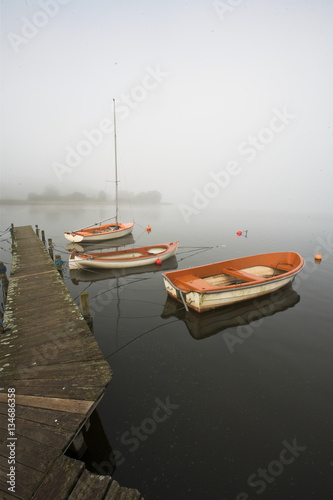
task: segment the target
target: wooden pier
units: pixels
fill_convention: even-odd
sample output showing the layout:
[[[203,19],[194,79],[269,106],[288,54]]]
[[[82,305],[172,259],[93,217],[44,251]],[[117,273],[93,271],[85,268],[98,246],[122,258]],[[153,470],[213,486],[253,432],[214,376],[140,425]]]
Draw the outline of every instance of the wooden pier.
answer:
[[[43,243],[29,226],[15,228],[13,243],[13,256],[3,325],[5,330],[0,339],[0,499],[42,500],[75,499],[140,500],[141,496],[138,491],[122,487],[110,477],[93,474],[86,469],[84,463],[63,454],[78,437],[102,397],[111,378],[111,371],[80,312],[63,281]],[[8,414],[8,393],[15,398],[15,420],[8,419],[13,413]],[[14,491],[9,489],[11,479],[15,484]],[[10,462],[13,458],[14,468],[10,470]]]

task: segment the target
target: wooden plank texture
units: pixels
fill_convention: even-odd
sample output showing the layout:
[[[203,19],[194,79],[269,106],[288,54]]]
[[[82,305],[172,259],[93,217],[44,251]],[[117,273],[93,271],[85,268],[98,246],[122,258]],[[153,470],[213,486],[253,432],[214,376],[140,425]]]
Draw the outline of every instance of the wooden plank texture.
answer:
[[[42,446],[34,439],[30,439],[22,436],[18,436],[16,448],[16,463],[29,466],[33,469],[42,472],[46,474],[52,464],[59,453],[58,449],[52,446],[54,445],[40,447]],[[7,461],[6,469],[8,474],[8,452],[6,445],[8,435],[7,431],[0,429],[0,442],[2,445],[0,448],[0,455]],[[42,449],[43,453],[40,453]]]
[[[140,500],[140,499],[144,500],[141,496],[138,490],[129,489],[129,488],[120,487],[120,486],[115,479],[112,483],[110,488],[105,497],[105,500]]]
[[[15,228],[13,255],[4,320],[5,333],[0,337],[0,438],[1,442],[0,459],[0,495],[11,496],[5,481],[8,470],[6,443],[8,435],[7,388],[15,388],[16,410],[15,430],[16,446],[17,488],[12,498],[31,498],[40,484],[48,479],[48,485],[58,480],[57,487],[49,492],[50,498],[59,498],[53,494],[61,486],[73,480],[75,484],[79,473],[85,466],[79,462],[74,466],[63,454],[100,400],[111,377],[111,371],[86,323],[52,261],[47,250],[30,226]],[[50,467],[55,461],[58,466],[49,478]],[[43,489],[40,498],[49,498]]]
[[[80,476],[84,469],[84,464],[79,461],[71,459],[63,455],[61,455],[56,462],[43,483],[41,485],[34,496],[34,500],[54,500],[55,498],[64,499],[69,497],[75,486]]]
[[[104,497],[109,485],[111,482],[111,477],[107,476],[102,476],[90,473],[86,469],[81,476],[69,498],[69,500],[102,500]]]
[[[64,499],[79,500],[137,500],[142,499],[138,491],[122,487],[109,476],[100,476],[87,471],[83,462],[68,457],[64,454],[99,402],[111,377],[112,373],[84,319],[53,263],[47,250],[29,225],[15,229],[13,256],[4,320],[5,331],[0,337],[0,498],[24,500],[60,500]],[[8,388],[15,388],[15,439],[15,453],[16,483],[15,492],[9,492],[7,483],[8,465]]]
[[[50,409],[68,412],[73,413],[77,413],[85,415],[89,412],[94,403],[93,401],[85,401],[75,400],[56,398],[52,398],[31,396],[17,395],[16,398],[16,404],[31,407]],[[7,395],[2,393],[0,396],[0,401],[3,402],[7,399]]]

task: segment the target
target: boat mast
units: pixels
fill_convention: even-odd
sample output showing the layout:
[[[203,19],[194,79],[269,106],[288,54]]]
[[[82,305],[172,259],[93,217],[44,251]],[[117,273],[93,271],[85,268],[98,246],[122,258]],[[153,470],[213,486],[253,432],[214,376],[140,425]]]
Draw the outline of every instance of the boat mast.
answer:
[[[118,181],[117,162],[117,152],[116,133],[116,118],[115,103],[115,99],[113,99],[114,117],[114,133],[115,153],[115,175],[116,195],[116,229],[118,226]]]

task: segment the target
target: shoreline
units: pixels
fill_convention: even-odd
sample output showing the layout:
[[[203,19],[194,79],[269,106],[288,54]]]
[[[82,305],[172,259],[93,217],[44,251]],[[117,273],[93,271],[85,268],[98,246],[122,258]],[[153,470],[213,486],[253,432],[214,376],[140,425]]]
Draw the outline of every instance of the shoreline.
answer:
[[[26,200],[17,200],[5,199],[0,201],[0,205],[36,205],[40,206],[41,205],[85,205],[90,204],[88,205],[110,206],[114,206],[116,202],[101,202],[97,200],[87,200],[83,201],[83,200],[78,201],[64,200],[38,200],[34,201]],[[156,204],[161,205],[174,205],[170,202],[151,202],[147,201],[143,204],[149,205],[156,206]],[[134,205],[143,205],[142,202],[138,202],[132,201],[131,204]]]

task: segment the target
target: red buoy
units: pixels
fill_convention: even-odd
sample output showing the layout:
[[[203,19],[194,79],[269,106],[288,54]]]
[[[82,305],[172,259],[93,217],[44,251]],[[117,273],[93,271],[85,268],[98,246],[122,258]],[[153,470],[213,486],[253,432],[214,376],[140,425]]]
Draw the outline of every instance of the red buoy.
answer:
[[[162,260],[158,258],[156,261],[156,263],[157,265],[161,265],[162,264]]]
[[[238,230],[236,234],[239,236],[243,235],[242,234],[242,231],[239,230],[239,232]]]

